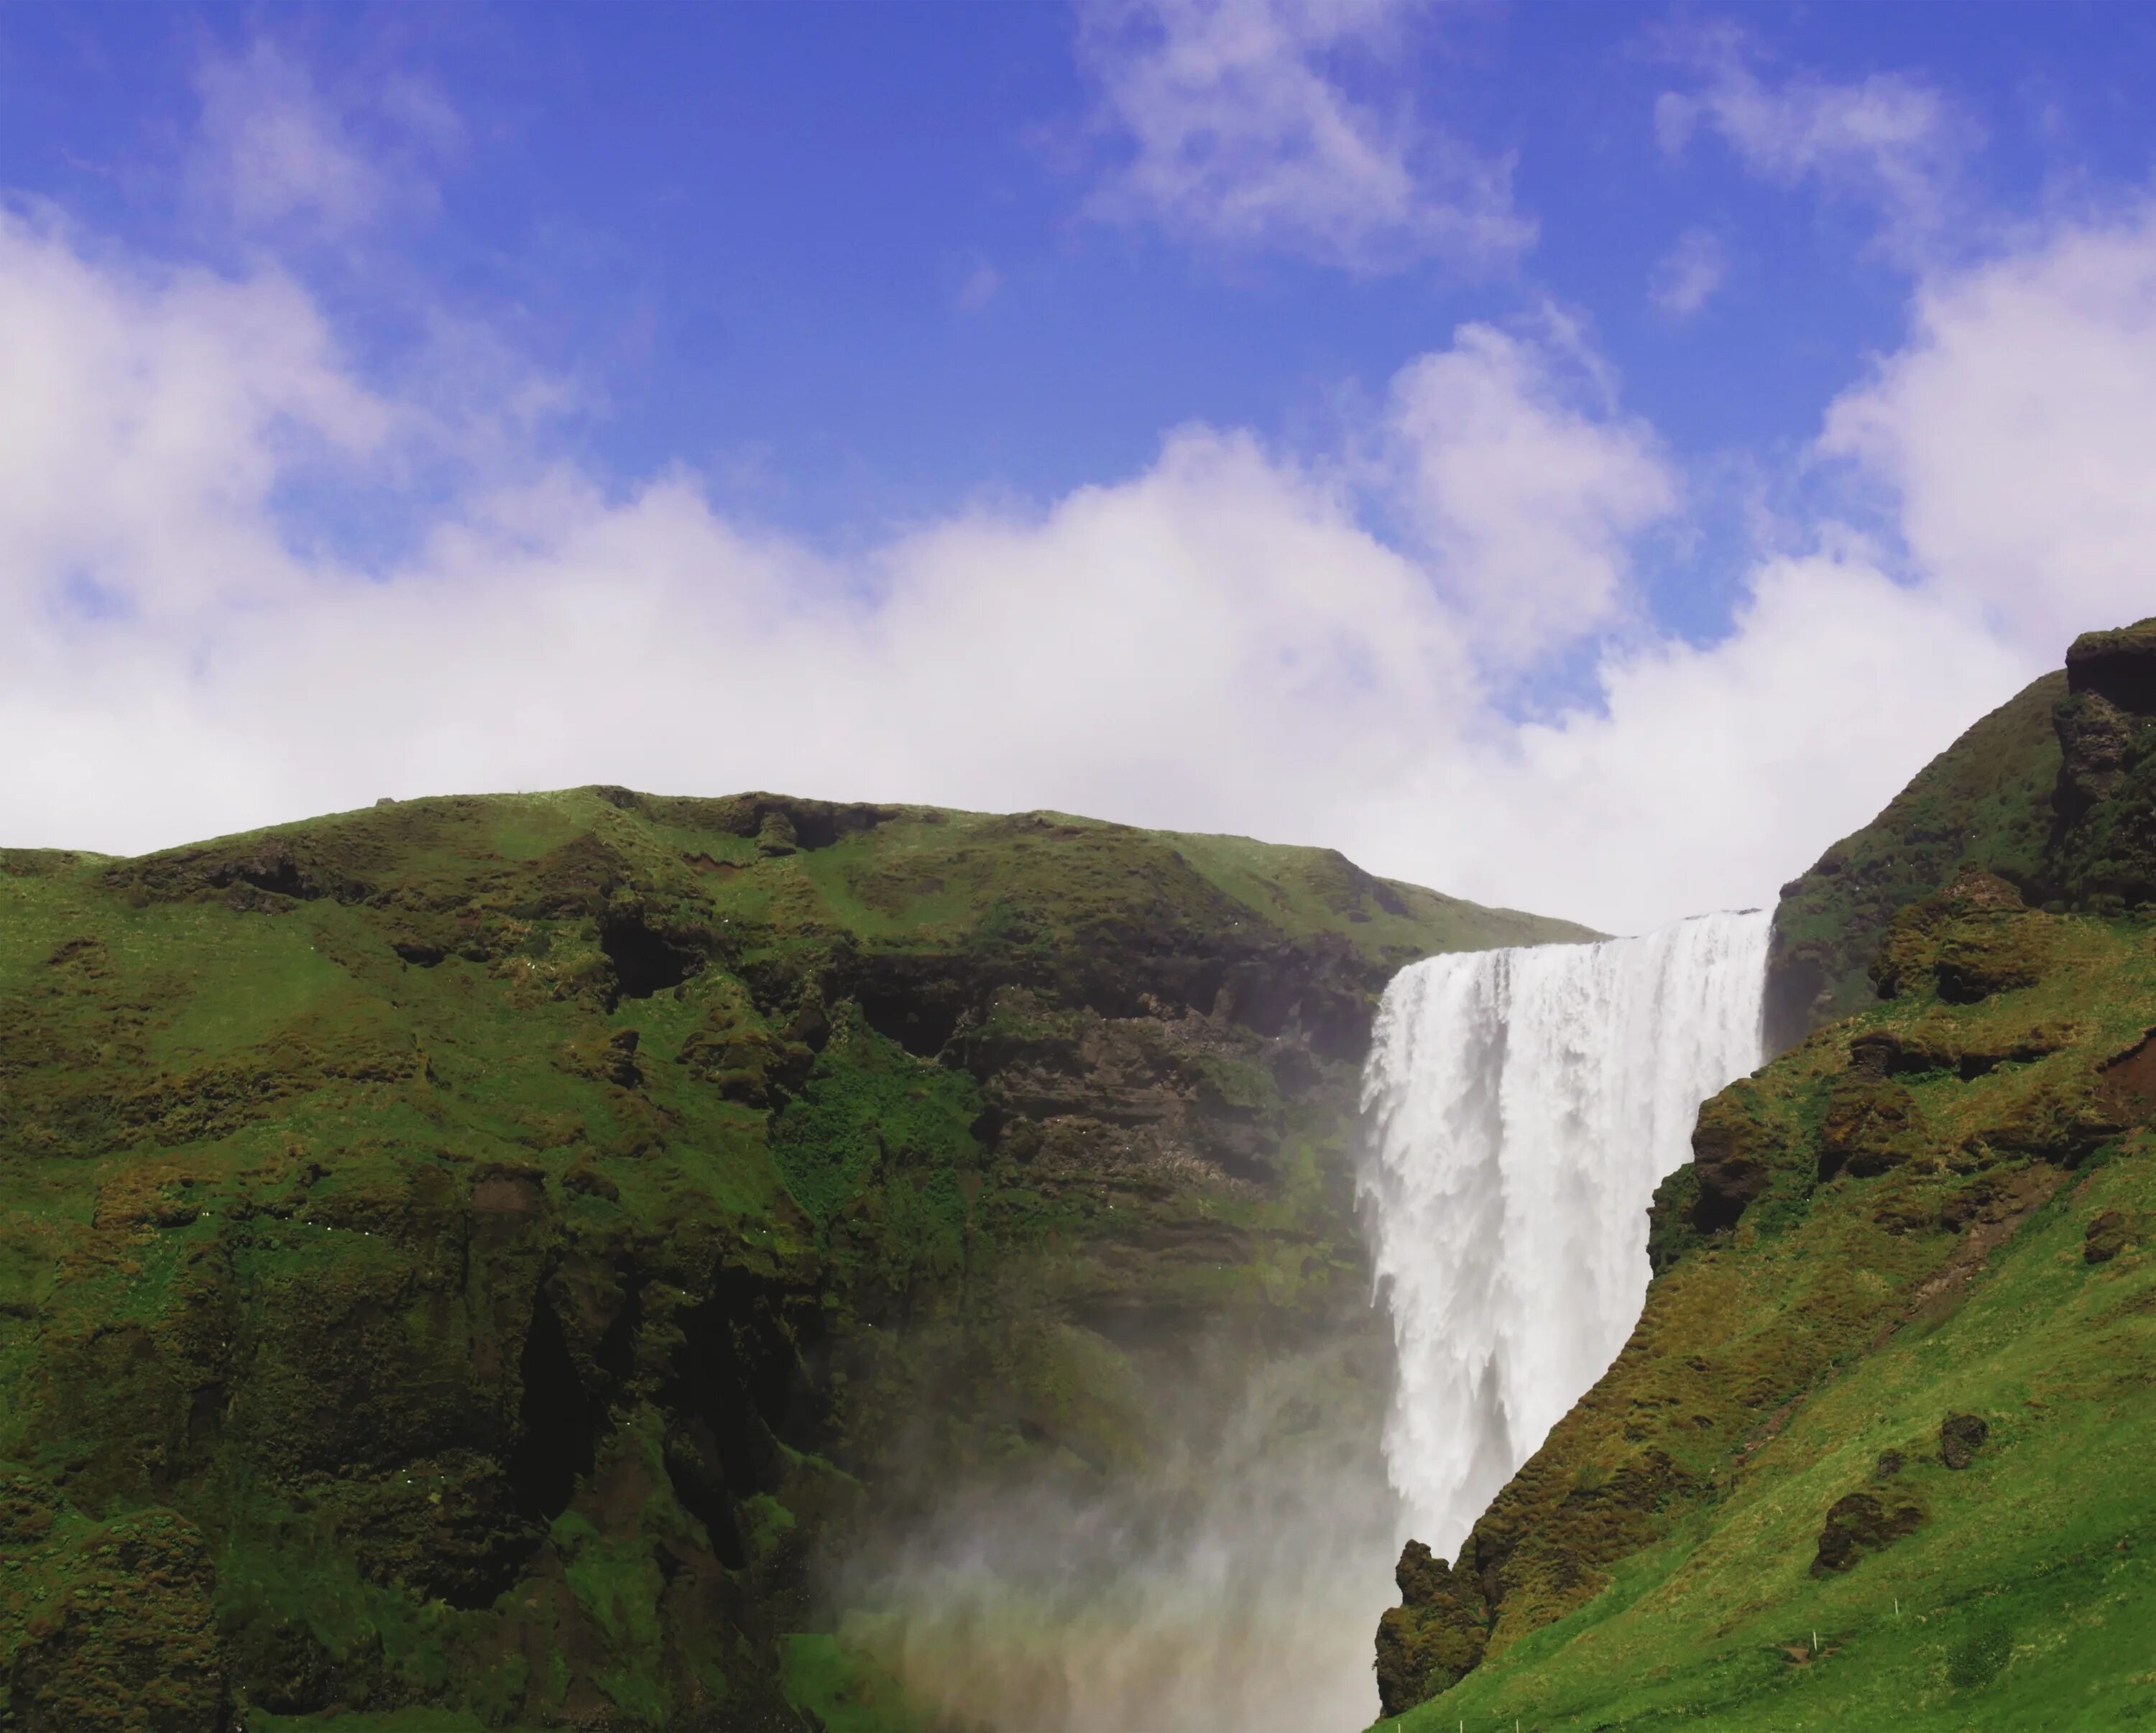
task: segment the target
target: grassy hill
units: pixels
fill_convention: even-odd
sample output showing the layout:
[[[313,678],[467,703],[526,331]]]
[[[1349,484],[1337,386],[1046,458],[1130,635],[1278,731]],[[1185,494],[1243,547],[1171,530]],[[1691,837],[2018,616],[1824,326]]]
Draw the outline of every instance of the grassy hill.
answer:
[[[1876,941],[1861,1013],[1826,1025],[1702,1110],[1692,1164],[1664,1184],[1652,1217],[1653,1281],[1641,1320],[1618,1361],[1486,1511],[1452,1569],[1410,1548],[1379,1652],[1394,1706],[1403,1729],[1539,1728],[2115,1728],[2156,1724],[2156,880],[2148,846],[2156,805],[2156,633],[2147,625],[2077,642],[2066,672],[1984,722],[1784,903],[1784,931]],[[2003,840],[2020,883],[1967,866],[1982,838]],[[2048,695],[2056,729],[2046,779],[2026,712]],[[1922,858],[1890,847],[1897,835],[1934,849]]]
[[[1363,874],[1339,855],[1054,816],[834,805],[761,795],[671,800],[610,788],[387,805],[138,859],[0,852],[0,1726],[124,1730],[540,1725],[808,1729],[792,1696],[844,1694],[823,1648],[819,1558],[854,1528],[956,1478],[1040,1459],[1076,1477],[1111,1478],[1158,1447],[1145,1394],[1186,1344],[1239,1341],[1250,1356],[1361,1302],[1367,1278],[1348,1199],[1355,1068],[1391,970],[1435,950],[1587,936]]]

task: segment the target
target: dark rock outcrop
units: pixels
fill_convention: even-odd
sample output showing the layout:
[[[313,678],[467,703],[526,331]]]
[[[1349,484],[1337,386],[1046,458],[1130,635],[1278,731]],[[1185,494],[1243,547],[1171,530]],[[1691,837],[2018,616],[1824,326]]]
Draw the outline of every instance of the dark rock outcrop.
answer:
[[[1948,1469],[1961,1470],[1969,1466],[1989,1438],[1989,1425],[1979,1415],[1960,1413],[1948,1417],[1940,1425],[1940,1459]]]
[[[1896,1168],[1927,1152],[1930,1134],[1922,1110],[1910,1091],[1900,1084],[1853,1070],[1835,1081],[1830,1090],[1820,1133],[1817,1172],[1823,1182],[1845,1172],[1856,1177],[1871,1177]]]
[[[2123,1212],[2106,1209],[2091,1218],[2084,1234],[2083,1260],[2092,1265],[2108,1263],[2133,1243],[2128,1218]]]
[[[1702,1106],[1691,1140],[1697,1194],[1691,1214],[1694,1228],[1709,1234],[1733,1226],[1745,1208],[1765,1190],[1772,1176],[1777,1130],[1761,1115],[1757,1094],[1739,1083]]]
[[[1446,1689],[1480,1663],[1489,1638],[1489,1607],[1480,1580],[1473,1571],[1448,1565],[1420,1541],[1408,1541],[1394,1572],[1403,1603],[1382,1616],[1378,1637],[1377,1679],[1383,1715],[1396,1715]]]
[[[1867,1492],[1856,1492],[1842,1497],[1827,1511],[1810,1573],[1816,1577],[1847,1570],[1865,1555],[1879,1551],[1913,1531],[1922,1523],[1922,1508],[1907,1500],[1885,1499]]]

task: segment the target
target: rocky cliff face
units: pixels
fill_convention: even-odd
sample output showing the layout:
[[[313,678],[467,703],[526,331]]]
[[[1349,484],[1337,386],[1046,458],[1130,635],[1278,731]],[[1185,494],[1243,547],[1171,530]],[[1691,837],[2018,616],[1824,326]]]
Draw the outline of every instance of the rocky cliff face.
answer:
[[[1410,1551],[1378,1649],[1389,1711],[1440,1696],[1410,1726],[1523,1715],[1539,1724],[1645,1725],[1688,1715],[1732,1729],[1887,1719],[1897,1726],[2129,1724],[2152,1707],[2143,1651],[2107,1630],[2156,1618],[2156,1579],[2141,1559],[2156,1471],[2121,1442],[2156,1423],[2156,1268],[2143,1248],[2156,1209],[2156,883],[2148,843],[2156,803],[2156,633],[2148,625],[2080,639],[2066,668],[1965,736],[1868,828],[1829,854],[1783,904],[1780,979],[1810,1018],[1861,1000],[1872,1007],[1803,1034],[1784,1057],[1705,1105],[1691,1165],[1663,1185],[1651,1218],[1654,1279],[1640,1324],[1615,1363],[1490,1507],[1450,1571]],[[2054,744],[2041,751],[2029,732],[2038,705],[2051,711]]]
[[[1260,1359],[1363,1298],[1345,1168],[1354,1077],[1375,992],[1398,963],[1432,950],[1576,932],[1369,878],[1336,855],[1028,815],[1009,818],[780,799],[671,800],[599,788],[554,796],[417,801],[131,861],[13,851],[0,864],[0,1724],[25,1729],[225,1729],[236,1717],[423,1710],[437,1724],[808,1729],[784,1638],[824,1619],[822,1561],[853,1534],[974,1474],[1041,1460],[1068,1476],[1111,1479],[1155,1447],[1147,1370],[1201,1335]]]

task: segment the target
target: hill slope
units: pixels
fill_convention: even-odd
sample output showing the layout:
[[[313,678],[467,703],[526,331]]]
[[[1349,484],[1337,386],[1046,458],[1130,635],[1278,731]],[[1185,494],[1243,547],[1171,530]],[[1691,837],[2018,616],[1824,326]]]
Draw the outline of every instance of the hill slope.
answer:
[[[1257,1358],[1363,1300],[1365,1276],[1350,1213],[1345,1140],[1374,994],[1399,962],[1435,950],[1586,935],[1372,878],[1329,852],[1157,834],[1040,813],[1008,818],[749,797],[705,802],[600,790],[392,804],[129,861],[11,850],[0,865],[0,1725],[220,1730],[241,1719],[410,1710],[429,1725],[809,1727],[784,1687],[785,1633],[819,1623],[819,1548],[973,1471],[1037,1459],[1103,1479],[1157,1448],[1145,1390],[1200,1334]]]
[[[1877,931],[1876,1007],[1822,1028],[1702,1110],[1692,1164],[1664,1184],[1652,1217],[1655,1278],[1640,1325],[1616,1362],[1482,1516],[1455,1569],[1410,1547],[1378,1651],[1389,1707],[1437,1694],[1401,1726],[1650,1727],[1691,1721],[1732,1729],[2136,1726],[2156,1719],[2156,1458],[2144,1448],[2156,1414],[2156,910],[2148,839],[2156,828],[2156,628],[2082,638],[2053,701],[2058,767],[2041,822],[2008,810],[2034,797],[2025,694],[1933,766],[1845,857],[1889,862],[1882,839],[1901,831],[1933,845],[1936,881],[1896,911],[1850,898],[1835,943]],[[2004,815],[1989,835],[2043,841],[2020,859],[2034,910],[2005,878],[1960,867],[1969,833],[1958,818],[1935,837],[1911,815],[1944,811],[1946,793]]]

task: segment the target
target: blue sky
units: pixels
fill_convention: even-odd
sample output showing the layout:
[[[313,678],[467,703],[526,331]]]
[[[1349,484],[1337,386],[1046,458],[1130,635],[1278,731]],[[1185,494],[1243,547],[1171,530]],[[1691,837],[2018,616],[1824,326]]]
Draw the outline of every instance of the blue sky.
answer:
[[[1766,895],[2082,627],[2156,609],[2138,503],[2155,18],[2121,6],[1517,6],[1369,0],[1081,0],[1080,4],[1,8],[0,449],[23,480],[1,513],[11,720],[49,747],[11,773],[8,841],[134,849],[395,792],[610,780],[1023,806],[1337,843],[1384,871],[1623,927]]]

